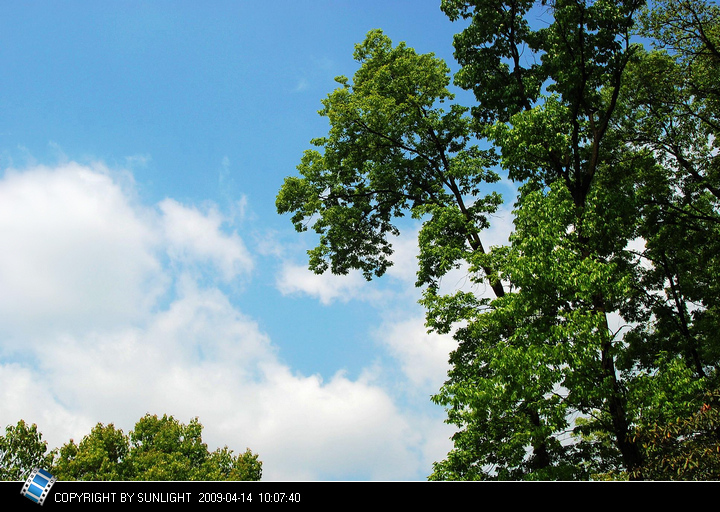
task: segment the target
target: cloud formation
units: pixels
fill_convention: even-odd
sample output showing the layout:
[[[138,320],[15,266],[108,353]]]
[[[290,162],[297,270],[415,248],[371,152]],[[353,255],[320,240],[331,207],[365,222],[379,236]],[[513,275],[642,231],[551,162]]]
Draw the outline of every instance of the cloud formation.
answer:
[[[0,244],[4,249],[0,254],[0,330],[53,329],[68,329],[106,326],[138,319],[151,307],[166,284],[166,277],[156,255],[158,239],[155,229],[143,216],[145,212],[134,207],[123,189],[103,166],[86,167],[70,163],[58,168],[36,167],[25,172],[7,171],[0,183]]]
[[[68,163],[61,166],[8,170],[0,181],[0,245],[9,249],[0,253],[0,416],[5,426],[21,419],[36,423],[52,447],[79,438],[98,422],[111,423],[128,431],[144,413],[171,414],[185,423],[197,415],[205,427],[205,438],[211,448],[227,445],[239,452],[250,446],[264,463],[265,480],[379,479],[416,478],[429,472],[428,462],[445,454],[448,431],[436,442],[439,421],[406,410],[369,370],[353,381],[340,372],[326,379],[318,375],[300,375],[281,361],[277,348],[254,320],[242,312],[219,284],[250,278],[257,268],[240,232],[228,232],[226,219],[213,204],[201,208],[168,198],[151,207],[136,202],[131,176],[103,166]],[[445,341],[424,349],[415,323],[388,326],[388,346],[408,366],[410,381],[436,380],[440,370],[428,361],[449,348]],[[328,302],[357,294],[376,293],[355,279],[315,280],[289,264],[279,279],[286,291],[305,290]]]
[[[340,276],[328,273],[318,275],[309,270],[306,264],[296,264],[285,260],[275,284],[283,295],[303,294],[318,299],[323,305],[328,305],[337,300],[345,302],[354,299],[361,299],[371,293],[369,285],[359,272],[352,272],[344,276]]]
[[[375,335],[388,347],[390,353],[399,361],[402,370],[412,388],[426,394],[434,394],[446,378],[449,369],[448,354],[457,347],[457,342],[449,335],[441,335],[436,333],[428,334],[424,319],[421,315],[397,321],[384,323]]]
[[[196,263],[210,263],[221,272],[222,278],[226,281],[231,281],[239,275],[252,271],[253,261],[243,242],[236,233],[228,235],[222,232],[221,228],[225,220],[215,207],[211,207],[204,213],[194,207],[185,206],[173,199],[167,198],[158,205],[162,215],[162,222],[168,253],[172,259],[186,267]]]

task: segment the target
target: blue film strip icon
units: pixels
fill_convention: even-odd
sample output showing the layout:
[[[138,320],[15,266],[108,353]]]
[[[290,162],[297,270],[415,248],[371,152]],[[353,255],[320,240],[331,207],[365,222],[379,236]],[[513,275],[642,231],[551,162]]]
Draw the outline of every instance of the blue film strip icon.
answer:
[[[30,474],[22,489],[21,494],[27,498],[41,505],[42,505],[50,490],[57,478],[52,475],[48,472],[42,469],[34,468]]]

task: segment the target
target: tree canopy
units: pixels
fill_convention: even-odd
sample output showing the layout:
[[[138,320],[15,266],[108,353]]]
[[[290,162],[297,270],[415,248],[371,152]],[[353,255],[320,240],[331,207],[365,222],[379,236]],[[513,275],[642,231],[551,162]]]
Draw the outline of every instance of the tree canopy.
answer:
[[[0,460],[0,472],[3,480],[22,480],[35,467],[41,467],[49,471],[60,480],[95,480],[180,481],[261,480],[262,462],[248,449],[243,453],[235,455],[227,446],[211,452],[202,440],[202,426],[196,417],[186,425],[165,414],[162,418],[148,414],[139,420],[132,431],[126,434],[112,424],[104,425],[99,423],[78,444],[71,440],[58,449],[47,451],[47,443],[42,441],[36,426],[29,427],[21,420],[16,427],[8,426],[6,436],[0,438],[0,454],[7,455]]]
[[[25,480],[34,467],[48,468],[52,463],[52,454],[48,453],[47,442],[42,440],[42,435],[35,424],[27,425],[25,421],[21,420],[15,426],[11,425],[6,426],[5,435],[0,436],[0,480]]]
[[[315,139],[298,166],[299,176],[287,177],[276,199],[279,213],[293,213],[292,222],[300,232],[311,226],[319,235],[319,245],[309,252],[311,270],[343,274],[358,268],[369,278],[382,275],[391,263],[392,236],[399,234],[397,219],[409,214],[420,222],[417,286],[422,287],[428,329],[453,334],[458,343],[446,383],[432,400],[446,408],[449,422],[457,426],[453,450],[433,467],[432,479],[718,478],[718,464],[696,462],[720,446],[716,398],[720,352],[718,314],[720,164],[718,158],[720,59],[720,9],[700,0],[661,1],[559,0],[442,0],[442,10],[452,21],[463,19],[466,27],[454,37],[455,56],[461,67],[453,83],[474,93],[476,104],[467,107],[455,104],[448,65],[431,54],[419,55],[403,42],[395,46],[381,30],[372,31],[354,50],[359,70],[325,98],[321,112],[332,126],[327,136]],[[502,200],[492,187],[503,175],[515,183],[514,226],[507,245],[488,248],[481,240]],[[491,297],[465,291],[440,295],[438,282],[451,268],[466,267],[471,281],[489,285]]]

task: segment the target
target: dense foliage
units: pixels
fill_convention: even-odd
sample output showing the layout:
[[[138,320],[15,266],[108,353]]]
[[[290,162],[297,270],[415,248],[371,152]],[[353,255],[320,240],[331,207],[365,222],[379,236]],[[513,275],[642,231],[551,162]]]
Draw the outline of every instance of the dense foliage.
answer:
[[[321,112],[332,124],[328,136],[311,141],[318,149],[306,151],[298,168],[300,176],[287,178],[276,200],[279,213],[290,213],[298,231],[312,227],[319,235],[319,246],[310,251],[310,269],[343,274],[359,268],[368,279],[388,269],[398,218],[408,214],[421,222],[418,278],[430,330],[452,334],[459,343],[447,381],[433,400],[447,409],[448,421],[458,427],[452,452],[435,466],[430,479],[719,478],[717,456],[720,439],[716,398],[719,384],[720,166],[718,151],[720,92],[720,9],[700,0],[659,1],[647,6],[643,0],[443,0],[442,9],[450,19],[467,21],[453,43],[460,68],[454,84],[474,92],[476,103],[470,108],[454,104],[448,66],[432,55],[419,55],[403,43],[396,46],[381,31],[372,31],[354,52],[360,67],[352,80],[339,76],[340,87],[325,98]],[[492,185],[503,175],[515,182],[514,229],[506,246],[487,248],[481,237],[502,201]],[[489,285],[492,297],[466,291],[442,296],[438,282],[453,268],[465,268],[472,282]]]
[[[0,461],[0,477],[4,480],[23,480],[35,466],[49,471],[60,480],[102,480],[177,481],[260,480],[262,472],[262,462],[248,449],[244,453],[236,455],[227,447],[210,452],[201,437],[203,427],[196,418],[186,425],[167,415],[161,418],[148,414],[137,422],[134,429],[127,435],[112,425],[97,424],[77,445],[72,439],[57,450],[47,451],[47,443],[43,442],[36,426],[27,427],[22,420],[14,427],[7,427],[5,436],[0,438],[0,454],[5,455]]]
[[[0,436],[0,480],[24,480],[35,467],[48,468],[52,463],[52,454],[48,452],[47,443],[42,440],[42,435],[38,430],[36,424],[28,425],[21,419],[16,426],[10,425],[6,427],[5,434]]]

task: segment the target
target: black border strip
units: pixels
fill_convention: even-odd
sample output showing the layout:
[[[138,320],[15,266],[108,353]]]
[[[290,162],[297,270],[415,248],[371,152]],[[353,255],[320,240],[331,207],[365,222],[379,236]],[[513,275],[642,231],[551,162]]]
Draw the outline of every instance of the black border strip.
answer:
[[[195,508],[211,508],[225,510],[244,508],[265,508],[270,505],[283,507],[291,511],[305,505],[334,507],[351,505],[362,506],[434,506],[446,508],[454,504],[464,508],[472,503],[472,508],[513,509],[518,506],[547,504],[552,507],[584,507],[591,503],[621,503],[641,505],[645,508],[653,502],[662,504],[679,495],[700,497],[716,495],[720,490],[720,482],[430,482],[72,482],[56,481],[42,507],[21,495],[23,482],[0,482],[0,503],[9,510],[104,510],[110,503],[120,505],[123,509],[165,506],[184,507],[189,503]]]

